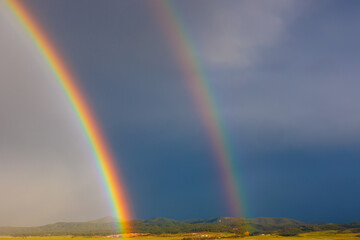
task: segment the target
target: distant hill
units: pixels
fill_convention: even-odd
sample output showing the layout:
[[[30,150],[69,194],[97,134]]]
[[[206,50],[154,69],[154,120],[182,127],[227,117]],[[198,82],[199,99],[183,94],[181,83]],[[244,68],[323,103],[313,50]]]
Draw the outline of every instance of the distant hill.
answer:
[[[285,218],[274,218],[262,217],[249,219],[229,217],[222,217],[206,219],[199,219],[177,220],[159,217],[152,219],[131,221],[132,232],[156,234],[167,233],[215,232],[230,232],[237,233],[243,231],[249,231],[252,233],[261,233],[274,232],[279,233],[316,231],[321,230],[341,230],[352,229],[352,231],[358,231],[355,229],[360,229],[360,223],[336,224],[322,224],[324,225],[309,224],[296,220]],[[99,219],[85,222],[61,222],[35,227],[0,227],[0,236],[48,236],[77,235],[89,236],[94,235],[109,235],[117,233],[117,219],[112,217],[107,217]]]
[[[189,232],[200,232],[204,231],[211,232],[233,232],[237,229],[241,228],[245,228],[250,231],[255,232],[267,232],[286,227],[297,227],[306,225],[306,223],[296,220],[285,218],[264,218],[266,217],[249,219],[229,217],[217,217],[219,218],[201,219],[175,220],[174,219],[158,218],[146,220],[136,220],[134,226],[137,232],[160,233],[164,232],[166,233]]]
[[[245,218],[224,217],[220,217],[216,218],[204,219],[205,220],[199,219],[193,220],[193,222],[188,222],[191,223],[231,223],[246,222],[250,224],[258,224],[272,226],[277,226],[282,227],[288,225],[296,226],[297,225],[303,225],[307,223],[305,223],[300,221],[287,218],[279,218],[263,217],[244,219]],[[185,220],[185,222],[188,221],[192,221],[190,220]]]
[[[111,216],[106,216],[108,217],[105,217],[98,219],[86,222],[89,223],[112,223],[117,222],[117,219],[116,218]]]

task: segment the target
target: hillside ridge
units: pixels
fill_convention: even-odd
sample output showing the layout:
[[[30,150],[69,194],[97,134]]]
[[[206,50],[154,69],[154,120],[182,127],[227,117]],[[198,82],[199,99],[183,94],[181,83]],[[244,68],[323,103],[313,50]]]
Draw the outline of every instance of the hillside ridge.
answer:
[[[203,219],[194,219],[178,220],[161,217],[149,219],[144,220],[140,219],[130,221],[124,224],[132,226],[130,232],[137,233],[160,234],[165,233],[169,234],[182,233],[207,232],[228,232],[236,234],[240,232],[248,231],[254,233],[265,233],[293,229],[299,232],[304,231],[318,231],[324,229],[338,230],[350,228],[360,228],[360,223],[334,224],[310,224],[300,221],[288,218],[268,217],[247,218],[226,217],[222,217]],[[84,222],[59,222],[36,227],[0,227],[0,236],[62,236],[67,235],[80,236],[104,236],[118,233],[118,222],[116,218],[110,216]]]

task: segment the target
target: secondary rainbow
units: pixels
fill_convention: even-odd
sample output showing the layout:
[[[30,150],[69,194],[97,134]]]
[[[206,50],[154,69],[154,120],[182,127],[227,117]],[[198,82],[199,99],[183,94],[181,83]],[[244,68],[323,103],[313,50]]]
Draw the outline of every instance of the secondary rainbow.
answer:
[[[219,117],[211,90],[210,90],[206,76],[200,62],[196,59],[194,50],[179,17],[176,12],[171,0],[155,0],[151,2],[151,6],[154,10],[157,16],[170,45],[174,55],[177,60],[186,80],[189,89],[193,97],[198,110],[199,111],[210,141],[224,185],[225,190],[229,207],[229,215],[234,216],[243,217],[244,215],[240,199],[240,186],[238,182],[237,175],[233,170],[234,161],[227,138]]]
[[[108,196],[114,216],[120,220],[118,227],[120,233],[124,233],[130,229],[129,225],[123,222],[131,219],[131,213],[129,203],[126,197],[126,192],[117,167],[106,141],[103,136],[101,129],[82,92],[68,68],[58,52],[46,35],[44,31],[35,19],[21,2],[17,0],[5,0],[5,3],[14,14],[23,27],[24,27],[43,56],[48,65],[52,70],[57,79],[67,96],[83,128],[85,134],[92,149],[100,173],[107,191]]]

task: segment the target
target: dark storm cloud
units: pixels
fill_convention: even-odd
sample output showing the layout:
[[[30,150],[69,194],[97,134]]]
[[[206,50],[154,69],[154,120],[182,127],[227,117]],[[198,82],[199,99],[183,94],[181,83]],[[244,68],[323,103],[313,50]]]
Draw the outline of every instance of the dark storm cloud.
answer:
[[[203,66],[231,145],[236,167],[235,172],[241,177],[248,216],[279,216],[311,221],[357,221],[355,213],[359,210],[355,200],[359,198],[359,179],[354,170],[359,168],[358,161],[360,154],[356,147],[359,142],[359,126],[360,114],[356,104],[359,100],[358,64],[360,56],[358,45],[360,33],[355,23],[359,22],[357,1],[349,1],[345,4],[338,1],[173,1],[174,6],[194,47],[196,57]],[[138,218],[145,218],[161,216],[179,218],[213,217],[227,214],[220,176],[217,171],[207,135],[179,67],[149,2],[137,1],[107,1],[101,4],[96,1],[34,1],[26,3],[45,28],[78,78],[91,102],[117,156]],[[68,145],[66,129],[51,127],[52,134],[61,136],[55,139],[57,148],[65,149]],[[51,114],[67,119],[71,112],[62,114],[52,109]],[[36,105],[50,108],[39,95]],[[0,105],[5,109],[11,109],[14,103]],[[79,195],[89,196],[85,187]],[[58,124],[59,120],[47,121],[48,116],[42,123],[51,122]],[[68,218],[80,216],[68,213]],[[9,140],[6,144],[17,146]],[[67,154],[68,159],[73,158],[73,154]]]

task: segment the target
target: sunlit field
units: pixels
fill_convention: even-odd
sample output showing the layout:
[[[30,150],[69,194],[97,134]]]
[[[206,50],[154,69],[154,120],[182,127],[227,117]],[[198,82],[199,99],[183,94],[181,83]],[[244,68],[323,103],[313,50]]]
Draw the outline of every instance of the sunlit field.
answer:
[[[204,240],[211,239],[219,239],[223,238],[229,240],[247,239],[251,240],[260,239],[269,239],[267,240],[276,239],[288,239],[286,240],[299,239],[309,240],[316,239],[347,239],[351,240],[352,239],[356,240],[360,239],[360,233],[340,233],[336,231],[319,231],[321,232],[316,232],[300,234],[296,236],[292,236],[288,237],[275,235],[260,235],[256,236],[236,237],[230,234],[224,233],[204,233],[201,235],[206,235],[209,237],[202,237],[198,232],[196,235],[188,234],[158,235],[160,236],[145,236],[126,238],[111,238],[111,239],[134,240],[171,240],[194,239]],[[22,239],[27,238],[33,240],[43,240],[47,239],[60,240],[67,240],[71,239],[80,240],[85,240],[89,239],[94,240],[100,240],[109,239],[109,237],[80,237],[65,236],[61,237],[0,237],[0,240],[15,239]]]

